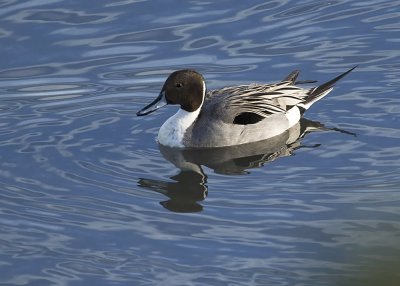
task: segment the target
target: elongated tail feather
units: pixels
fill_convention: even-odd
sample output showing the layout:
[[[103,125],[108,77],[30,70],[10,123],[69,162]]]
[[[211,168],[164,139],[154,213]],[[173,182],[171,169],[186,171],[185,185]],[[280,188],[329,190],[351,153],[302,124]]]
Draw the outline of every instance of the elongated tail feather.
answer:
[[[348,74],[358,66],[354,66],[354,67],[343,73],[331,80],[315,88],[310,90],[308,97],[306,99],[303,103],[299,104],[299,108],[300,107],[304,108],[304,111],[308,109],[311,105],[325,96],[333,89],[333,85],[338,81]]]

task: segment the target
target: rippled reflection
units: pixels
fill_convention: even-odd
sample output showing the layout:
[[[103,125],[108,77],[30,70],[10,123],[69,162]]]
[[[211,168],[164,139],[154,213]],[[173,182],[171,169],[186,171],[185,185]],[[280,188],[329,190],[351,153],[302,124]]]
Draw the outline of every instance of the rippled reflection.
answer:
[[[175,182],[160,181],[149,179],[139,179],[139,186],[158,192],[168,197],[170,200],[160,203],[166,208],[172,211],[185,212],[196,212],[202,210],[202,206],[196,202],[201,201],[207,196],[208,189],[207,185],[207,177],[203,170],[202,166],[212,169],[217,173],[232,175],[248,174],[248,169],[262,167],[266,163],[274,161],[278,158],[292,155],[294,151],[300,148],[314,148],[320,145],[307,146],[300,144],[305,135],[311,132],[322,131],[338,131],[344,133],[351,134],[349,132],[335,128],[331,129],[327,128],[318,122],[308,120],[303,118],[300,122],[283,134],[267,140],[235,146],[206,149],[186,149],[172,148],[165,146],[159,145],[161,153],[167,160],[181,170],[179,174],[170,178]]]
[[[202,173],[191,171],[181,171],[180,173],[170,178],[175,182],[170,182],[147,179],[139,179],[139,186],[150,190],[158,192],[168,197],[170,199],[160,203],[162,206],[171,211],[182,212],[195,212],[202,211],[203,207],[198,202],[203,200],[206,198],[208,190],[206,185],[207,181],[207,177]]]

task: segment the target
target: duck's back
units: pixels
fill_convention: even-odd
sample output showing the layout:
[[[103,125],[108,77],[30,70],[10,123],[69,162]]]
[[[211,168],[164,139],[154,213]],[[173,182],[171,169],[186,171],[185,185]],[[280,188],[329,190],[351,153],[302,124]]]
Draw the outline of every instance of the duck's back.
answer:
[[[236,145],[267,139],[284,132],[288,127],[288,121],[285,115],[286,111],[297,103],[301,101],[301,98],[286,98],[286,100],[279,96],[279,89],[283,85],[264,85],[253,84],[232,87],[228,87],[208,92],[201,111],[197,119],[187,131],[184,137],[184,145],[187,147],[214,147]],[[287,105],[290,101],[291,106]]]

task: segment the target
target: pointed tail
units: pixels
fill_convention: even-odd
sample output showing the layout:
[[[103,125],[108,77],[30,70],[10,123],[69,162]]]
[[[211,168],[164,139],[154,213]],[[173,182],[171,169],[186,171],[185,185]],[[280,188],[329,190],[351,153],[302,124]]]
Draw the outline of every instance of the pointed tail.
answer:
[[[358,66],[354,66],[354,67],[343,73],[331,80],[321,85],[310,90],[309,94],[305,101],[302,103],[298,105],[306,110],[314,103],[322,98],[326,95],[333,89],[333,85],[338,81],[355,69]]]

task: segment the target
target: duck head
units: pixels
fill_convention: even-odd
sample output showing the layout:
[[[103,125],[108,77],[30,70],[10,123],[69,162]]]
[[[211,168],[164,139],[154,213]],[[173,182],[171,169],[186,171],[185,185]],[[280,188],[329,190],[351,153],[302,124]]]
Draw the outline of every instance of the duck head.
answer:
[[[205,81],[201,74],[193,70],[189,70],[181,70],[171,73],[165,82],[160,93],[156,99],[144,108],[137,112],[137,116],[143,116],[151,113],[168,104],[176,104],[180,105],[180,108],[188,112],[193,112],[201,108],[206,91]]]

